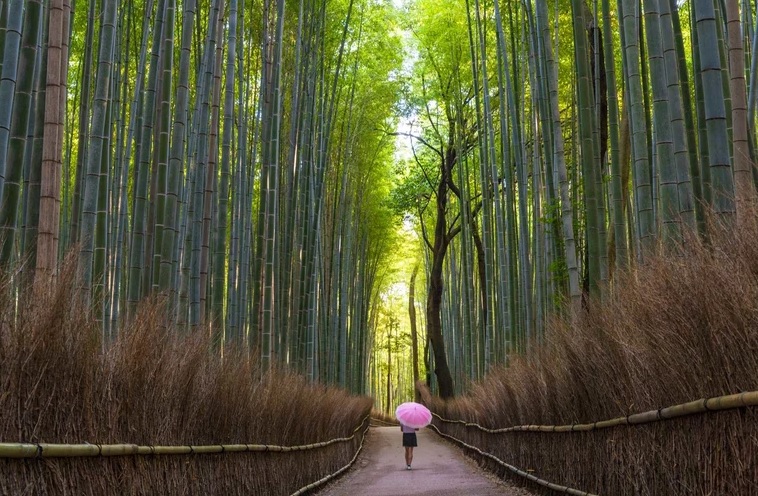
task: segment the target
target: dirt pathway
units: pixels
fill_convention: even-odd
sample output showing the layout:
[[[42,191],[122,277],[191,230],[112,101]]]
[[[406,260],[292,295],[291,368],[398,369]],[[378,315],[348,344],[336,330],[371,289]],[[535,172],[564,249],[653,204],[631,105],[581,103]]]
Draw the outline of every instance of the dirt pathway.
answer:
[[[511,486],[479,468],[456,447],[446,442],[429,429],[422,429],[418,434],[419,447],[414,449],[413,470],[406,470],[400,432],[398,427],[371,427],[362,452],[351,470],[317,494],[321,496],[400,496],[407,495],[452,496],[472,495],[481,496],[528,496],[532,494],[523,489]]]

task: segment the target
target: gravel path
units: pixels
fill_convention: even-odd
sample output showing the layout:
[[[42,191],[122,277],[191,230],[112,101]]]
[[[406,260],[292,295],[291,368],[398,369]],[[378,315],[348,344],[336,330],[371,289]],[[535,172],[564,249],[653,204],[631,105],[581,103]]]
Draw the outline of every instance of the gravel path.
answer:
[[[395,496],[412,495],[445,496],[473,495],[480,496],[529,496],[533,494],[500,480],[493,475],[479,468],[456,447],[443,440],[427,428],[418,432],[418,448],[414,449],[413,470],[406,470],[400,432],[398,427],[372,427],[369,431],[364,448],[352,469],[335,482],[316,494],[320,496]]]

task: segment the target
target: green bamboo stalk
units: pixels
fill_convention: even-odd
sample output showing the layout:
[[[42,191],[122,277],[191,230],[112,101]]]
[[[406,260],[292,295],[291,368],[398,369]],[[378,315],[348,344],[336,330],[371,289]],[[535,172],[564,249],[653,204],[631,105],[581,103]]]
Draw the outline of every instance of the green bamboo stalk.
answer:
[[[211,258],[215,251],[215,245],[211,247],[211,234],[213,217],[215,212],[214,204],[218,203],[216,178],[218,177],[219,161],[219,141],[218,137],[220,129],[221,84],[223,59],[223,41],[222,41],[224,17],[221,11],[217,21],[216,31],[219,41],[216,45],[215,63],[213,74],[211,113],[208,166],[206,174],[205,187],[203,199],[203,226],[200,271],[200,287],[201,291],[200,316],[200,321],[205,322],[212,317],[212,307],[213,293],[215,289],[212,285]],[[221,336],[214,330],[217,339]],[[222,292],[221,287],[217,290]]]
[[[623,49],[626,54],[625,72],[632,140],[632,153],[634,168],[635,209],[637,214],[637,237],[641,248],[637,258],[643,260],[652,253],[655,241],[651,169],[648,157],[647,128],[643,98],[643,88],[640,71],[640,54],[637,25],[639,18],[636,13],[636,2],[632,0],[620,0],[623,10],[622,19],[625,36],[625,45]]]
[[[662,46],[666,75],[674,152],[674,163],[678,180],[678,195],[679,199],[678,214],[685,227],[694,228],[696,224],[696,212],[692,181],[690,175],[690,143],[688,139],[688,133],[678,65],[680,59],[678,46],[676,40],[674,16],[672,14],[669,0],[658,0],[660,9],[660,27],[662,38]],[[683,91],[689,94],[689,88],[685,86]]]
[[[98,2],[90,2],[88,9],[86,36],[82,69],[81,88],[81,95],[79,111],[79,123],[77,153],[71,221],[69,243],[79,242],[80,226],[82,215],[82,206],[83,190],[86,172],[86,162],[88,157],[89,135],[89,127],[91,123],[91,103],[93,55],[95,44],[95,37],[94,32],[97,15]]]
[[[597,294],[600,290],[601,272],[601,256],[600,223],[604,223],[604,219],[598,218],[599,209],[598,204],[601,198],[597,180],[599,161],[597,154],[600,148],[593,137],[593,104],[589,62],[589,53],[584,28],[586,24],[583,4],[578,0],[574,0],[572,4],[572,11],[574,35],[574,58],[577,68],[577,94],[579,105],[579,123],[581,155],[581,167],[583,176],[587,249],[589,287],[591,293]]]
[[[10,129],[7,156],[0,158],[0,170],[4,157],[12,166],[6,170],[5,185],[0,196],[0,241],[0,265],[6,266],[17,256],[14,252],[16,236],[19,229],[17,213],[20,207],[21,182],[25,173],[24,168],[28,129],[33,107],[32,105],[38,40],[41,21],[42,7],[40,1],[28,1],[26,5],[26,10],[23,16],[23,31],[19,46],[18,65],[16,71],[18,76],[15,87],[15,93],[12,106],[14,110]],[[2,140],[2,130],[0,126],[0,140]],[[0,156],[3,148],[0,144]]]
[[[43,5],[38,31],[37,48],[38,55],[36,58],[32,109],[34,116],[30,122],[27,143],[27,151],[25,155],[24,170],[26,174],[24,180],[24,217],[23,226],[24,234],[20,251],[27,257],[32,268],[36,269],[37,246],[39,219],[43,129],[44,123],[47,52],[41,48],[47,44],[47,30],[44,26],[43,20],[48,18],[46,6]],[[33,276],[34,272],[30,271],[29,276]]]
[[[608,93],[608,114],[610,145],[611,194],[615,255],[615,264],[617,269],[623,269],[629,265],[629,252],[627,242],[625,221],[623,216],[624,208],[623,201],[624,199],[621,168],[621,158],[619,152],[619,114],[616,75],[611,25],[610,4],[609,0],[602,0],[603,34],[605,65]]]
[[[680,240],[682,235],[679,220],[679,210],[678,181],[677,171],[674,161],[674,146],[671,125],[672,119],[669,106],[666,68],[664,64],[658,0],[644,0],[645,18],[645,28],[652,86],[653,102],[655,161],[654,168],[658,173],[661,207],[659,212],[662,225],[661,240],[665,246],[670,246]]]
[[[147,226],[148,179],[150,175],[150,159],[152,150],[153,126],[157,116],[155,105],[158,88],[158,78],[160,51],[162,46],[165,9],[167,4],[166,0],[160,0],[157,4],[153,31],[153,45],[151,50],[149,71],[144,94],[144,108],[142,112],[144,116],[139,132],[139,138],[136,143],[139,151],[136,157],[132,212],[133,218],[131,229],[128,268],[128,312],[133,315],[137,303],[144,295],[142,291],[146,281],[151,280],[144,264],[148,247],[146,242]]]
[[[188,194],[191,199],[191,228],[189,232],[191,251],[190,262],[189,295],[189,324],[194,328],[201,323],[203,297],[202,293],[204,289],[201,285],[201,267],[203,236],[204,201],[206,194],[206,180],[208,175],[209,161],[209,124],[212,93],[213,73],[215,66],[215,46],[218,33],[220,13],[219,0],[216,0],[212,5],[204,51],[203,73],[196,102],[198,134],[197,139],[197,155],[194,174],[194,191]]]
[[[8,152],[11,130],[11,123],[14,112],[15,91],[18,75],[18,63],[21,51],[22,35],[22,27],[24,23],[24,0],[8,0],[8,11],[3,38],[4,42],[2,58],[2,71],[0,75],[0,200],[5,198],[4,189],[7,175],[13,172],[8,168]],[[0,210],[5,210],[5,203],[0,203]]]
[[[675,0],[670,0],[669,4],[677,54],[677,66],[680,83],[682,103],[688,153],[689,171],[695,215],[695,222],[700,233],[705,233],[703,209],[705,203],[703,183],[700,172],[700,166],[698,162],[698,147],[705,145],[696,139],[696,131],[695,117],[697,109],[693,107],[689,81],[689,76],[678,7]],[[693,70],[699,58],[695,50],[692,58]],[[695,95],[700,87],[699,78],[695,78]],[[696,44],[696,32],[692,31],[693,48]],[[688,197],[686,192],[680,195],[680,199]],[[706,152],[705,157],[701,155],[701,159],[705,160]]]
[[[211,319],[215,338],[214,342],[219,345],[224,335],[223,303],[225,294],[224,287],[224,281],[226,254],[226,244],[228,232],[227,227],[231,149],[233,134],[233,119],[236,114],[234,104],[235,62],[237,55],[237,0],[230,0],[229,7],[227,52],[224,98],[224,108],[221,164],[218,191],[219,191],[214,244],[213,277],[213,289]]]
[[[533,331],[532,302],[531,263],[529,259],[529,245],[527,210],[527,181],[524,161],[522,151],[522,143],[520,133],[520,121],[518,115],[517,96],[514,91],[505,44],[505,36],[499,9],[498,2],[495,2],[495,11],[496,27],[501,40],[500,42],[502,62],[501,67],[507,97],[510,135],[510,145],[503,154],[510,160],[511,154],[517,170],[519,203],[518,210],[518,226],[520,233],[518,240],[518,257],[519,261],[518,272],[512,272],[512,277],[520,276],[521,294],[523,295],[522,308],[524,312],[525,320],[522,328],[528,340]],[[511,223],[511,242],[515,241],[515,217]],[[510,170],[505,175],[506,184],[515,184],[510,182]],[[505,169],[510,169],[510,162],[508,161],[504,163]],[[507,134],[501,130],[501,134],[505,136]],[[510,211],[511,207],[505,206]]]
[[[79,237],[81,244],[79,252],[79,267],[83,288],[88,291],[93,290],[98,274],[94,262],[96,245],[101,246],[104,226],[98,224],[98,206],[104,207],[102,200],[106,191],[102,191],[101,185],[103,161],[107,160],[108,152],[109,103],[111,98],[111,81],[115,42],[115,32],[117,16],[116,0],[105,0],[98,58],[98,69],[94,96],[90,143],[88,150],[87,165],[87,174],[83,198],[82,222]],[[88,294],[89,299],[95,295]]]
[[[163,221],[158,221],[162,228],[160,234],[157,238],[156,249],[160,262],[157,286],[160,290],[169,290],[175,295],[176,288],[172,283],[177,267],[173,265],[175,245],[178,237],[177,212],[179,200],[180,178],[187,133],[186,129],[189,104],[189,87],[190,55],[193,30],[196,14],[196,0],[183,1],[182,28],[178,73],[178,80],[175,93],[173,120],[170,136],[167,166],[159,162],[159,207]],[[171,81],[170,77],[164,72],[164,92]],[[163,108],[168,114],[167,99],[168,95],[164,94]],[[169,50],[172,46],[166,37],[166,46],[163,50]],[[160,198],[164,198],[163,205],[160,205]],[[173,32],[172,28],[168,26],[168,31]],[[162,133],[168,133],[167,127]],[[169,139],[161,137],[161,141]],[[163,119],[169,119],[166,114]]]
[[[581,304],[581,289],[579,283],[579,267],[574,230],[574,221],[572,203],[569,193],[568,176],[566,165],[563,132],[559,109],[558,90],[557,61],[554,60],[549,28],[547,20],[547,6],[545,0],[537,0],[536,5],[536,17],[538,29],[541,37],[547,66],[547,79],[549,87],[549,102],[552,122],[553,162],[556,168],[560,187],[561,211],[561,221],[566,264],[568,275],[569,296],[571,309],[574,315],[578,315]]]
[[[734,195],[734,187],[730,157],[730,144],[724,94],[723,90],[721,64],[719,48],[716,15],[713,4],[710,0],[693,0],[695,24],[698,36],[698,48],[700,59],[700,71],[699,75],[702,80],[704,95],[704,117],[707,130],[708,160],[712,183],[712,208],[717,215],[724,218],[730,218],[735,214]]]
[[[151,226],[153,229],[152,252],[147,256],[151,256],[152,286],[153,291],[168,290],[171,280],[169,276],[170,271],[165,268],[161,279],[161,269],[164,264],[172,264],[173,252],[164,248],[164,232],[173,225],[173,219],[167,219],[168,185],[168,162],[170,158],[170,128],[172,84],[174,65],[174,33],[176,10],[176,0],[167,0],[165,14],[165,22],[161,48],[160,87],[159,119],[157,121],[157,140],[154,152],[153,182],[151,186],[154,192],[150,206],[154,213],[154,221]],[[172,232],[165,238],[174,241]],[[163,260],[164,256],[169,256],[168,260]]]
[[[7,29],[8,17],[8,6],[9,2],[6,0],[2,0],[4,1],[0,1],[0,53],[4,53],[5,37]],[[2,70],[3,62],[2,57],[0,57],[0,74]]]

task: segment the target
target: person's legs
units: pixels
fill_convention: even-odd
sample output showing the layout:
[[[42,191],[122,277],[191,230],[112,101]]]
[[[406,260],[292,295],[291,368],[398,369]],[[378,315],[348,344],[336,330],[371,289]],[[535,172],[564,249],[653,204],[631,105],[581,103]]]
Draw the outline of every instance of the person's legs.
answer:
[[[405,459],[408,471],[409,469],[410,471],[413,458],[413,449],[416,445],[416,437],[415,433],[408,433],[403,435],[403,445],[405,448]]]

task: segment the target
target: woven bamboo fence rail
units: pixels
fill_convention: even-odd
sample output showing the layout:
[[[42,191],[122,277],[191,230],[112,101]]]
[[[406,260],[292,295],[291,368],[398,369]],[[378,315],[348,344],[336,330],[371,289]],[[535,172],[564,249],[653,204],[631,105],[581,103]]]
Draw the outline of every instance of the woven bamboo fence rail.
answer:
[[[447,423],[455,423],[475,428],[488,433],[527,432],[561,433],[570,432],[583,432],[625,425],[637,425],[715,411],[758,406],[758,391],[746,392],[693,401],[664,408],[591,423],[563,425],[523,425],[492,429],[484,427],[476,423],[455,420],[445,419],[436,414],[432,414],[441,421]]]
[[[62,444],[40,443],[0,443],[0,458],[41,458],[117,456],[166,455],[260,452],[288,452],[303,451],[321,448],[334,444],[353,440],[355,435],[366,422],[369,416],[365,416],[350,436],[310,444],[293,446],[283,446],[263,444],[238,444],[163,446],[142,446],[131,444]]]

